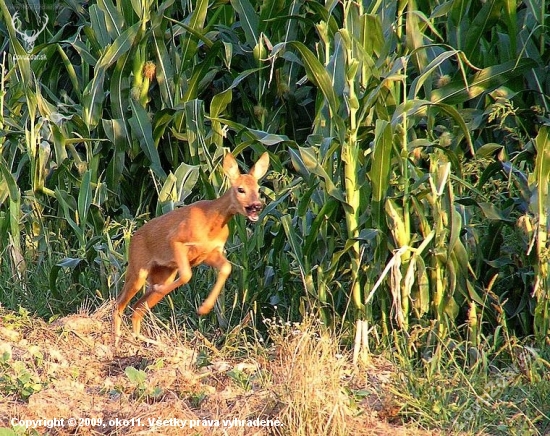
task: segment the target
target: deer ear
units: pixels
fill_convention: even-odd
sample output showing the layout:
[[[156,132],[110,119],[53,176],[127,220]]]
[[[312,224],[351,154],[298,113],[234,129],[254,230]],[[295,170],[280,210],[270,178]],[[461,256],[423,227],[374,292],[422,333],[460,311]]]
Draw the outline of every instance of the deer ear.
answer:
[[[251,175],[257,180],[261,179],[266,173],[268,169],[269,165],[269,156],[268,152],[264,152],[253,167],[251,169],[249,173]]]
[[[230,152],[224,158],[223,164],[223,168],[225,173],[230,180],[232,182],[238,178],[241,174],[239,169],[238,164],[234,157]]]

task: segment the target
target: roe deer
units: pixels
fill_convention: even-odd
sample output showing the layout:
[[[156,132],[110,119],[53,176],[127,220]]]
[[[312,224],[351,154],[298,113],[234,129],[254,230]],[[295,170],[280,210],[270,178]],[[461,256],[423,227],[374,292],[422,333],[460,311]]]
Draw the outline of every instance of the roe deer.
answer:
[[[236,214],[244,215],[253,222],[257,221],[263,205],[260,200],[258,180],[264,176],[269,167],[269,156],[266,151],[247,174],[241,174],[237,163],[232,154],[226,154],[223,163],[223,169],[229,179],[231,186],[224,195],[214,200],[203,200],[185,206],[153,219],[138,229],[131,239],[129,250],[129,259],[124,286],[116,301],[113,318],[114,346],[118,346],[121,331],[122,315],[129,302],[147,281],[150,285],[145,294],[135,303],[132,318],[133,333],[136,338],[149,342],[154,342],[140,334],[141,321],[147,310],[152,308],[167,294],[190,280],[192,273],[191,268],[203,263],[218,269],[218,277],[209,295],[198,310],[198,315],[206,315],[211,311],[232,269],[231,265],[224,255],[224,246],[229,235],[228,222]]]

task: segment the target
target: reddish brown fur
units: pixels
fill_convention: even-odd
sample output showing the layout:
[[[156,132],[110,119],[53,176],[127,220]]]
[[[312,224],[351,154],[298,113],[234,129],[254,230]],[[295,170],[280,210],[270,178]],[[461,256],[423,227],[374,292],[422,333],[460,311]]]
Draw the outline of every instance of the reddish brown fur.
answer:
[[[123,312],[130,301],[146,282],[150,283],[147,292],[135,303],[132,318],[133,332],[136,337],[146,340],[140,333],[141,321],[146,311],[154,306],[167,294],[190,280],[192,273],[191,268],[203,263],[218,269],[218,278],[210,294],[197,311],[201,316],[210,312],[231,271],[231,265],[224,256],[224,246],[229,234],[227,223],[236,214],[241,214],[256,222],[258,214],[262,207],[259,195],[258,181],[267,171],[269,164],[269,155],[264,153],[248,174],[241,174],[236,161],[230,153],[224,157],[223,168],[231,183],[230,189],[222,196],[215,200],[204,200],[185,206],[154,219],[144,225],[135,233],[130,242],[129,257],[125,284],[117,299],[113,319],[114,341],[116,347],[119,341]]]

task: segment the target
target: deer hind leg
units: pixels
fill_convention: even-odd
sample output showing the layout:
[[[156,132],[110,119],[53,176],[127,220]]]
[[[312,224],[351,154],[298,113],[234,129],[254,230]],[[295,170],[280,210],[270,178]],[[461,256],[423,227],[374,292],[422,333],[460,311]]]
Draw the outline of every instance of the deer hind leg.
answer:
[[[212,310],[219,295],[222,290],[225,283],[231,272],[232,268],[231,264],[220,251],[215,251],[206,259],[204,263],[217,269],[218,271],[218,276],[215,284],[207,298],[202,304],[197,311],[199,315],[206,315]]]
[[[158,303],[166,294],[157,291],[157,288],[164,287],[169,283],[173,282],[177,270],[174,268],[156,265],[151,268],[148,278],[149,288],[147,292],[135,303],[132,318],[133,332],[135,337],[142,337],[140,333],[141,325],[141,321],[147,310],[150,309]]]
[[[126,273],[125,283],[115,302],[115,307],[113,315],[113,326],[114,344],[116,348],[118,345],[121,333],[122,315],[127,305],[134,296],[144,285],[148,274],[147,270],[136,270],[130,266],[129,266]]]
[[[178,287],[188,283],[192,275],[191,267],[188,256],[188,248],[185,243],[174,241],[171,245],[175,262],[177,266],[178,275],[178,279],[173,281],[170,283],[158,284],[153,286],[153,291],[162,295],[162,296],[166,295]]]

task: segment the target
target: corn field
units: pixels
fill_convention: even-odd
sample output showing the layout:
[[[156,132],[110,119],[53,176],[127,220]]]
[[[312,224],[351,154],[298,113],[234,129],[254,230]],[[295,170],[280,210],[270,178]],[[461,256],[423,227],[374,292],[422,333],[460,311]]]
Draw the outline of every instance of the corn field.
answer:
[[[534,336],[539,344],[547,341],[550,329],[548,212],[550,207],[550,37],[545,0],[401,0],[397,1],[237,0],[81,0],[1,1],[0,188],[0,302],[8,308],[27,307],[46,317],[112,298],[122,286],[129,238],[134,230],[150,218],[196,200],[217,197],[226,187],[220,164],[225,149],[234,152],[244,168],[268,150],[272,169],[263,184],[266,206],[256,226],[236,218],[226,248],[234,268],[217,313],[208,322],[226,328],[250,313],[258,320],[276,315],[295,320],[306,312],[318,314],[325,323],[364,332],[358,341],[391,340],[395,332],[419,333],[418,342],[429,345],[438,338],[459,335],[476,348],[483,340],[502,341],[506,335]],[[198,269],[189,286],[176,291],[166,303],[191,325],[200,323],[194,313],[214,278],[212,270]]]

